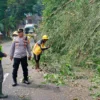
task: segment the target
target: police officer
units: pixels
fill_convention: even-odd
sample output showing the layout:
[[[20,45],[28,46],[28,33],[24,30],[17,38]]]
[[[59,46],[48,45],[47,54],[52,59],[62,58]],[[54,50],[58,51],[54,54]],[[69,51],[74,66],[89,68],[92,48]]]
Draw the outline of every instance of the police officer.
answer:
[[[19,66],[20,62],[21,63],[23,72],[23,78],[24,76],[23,81],[23,83],[28,84],[30,83],[28,79],[28,70],[27,66],[28,68],[27,57],[27,51],[29,55],[29,60],[31,57],[31,52],[30,43],[24,35],[23,29],[19,29],[18,32],[18,37],[16,37],[15,41],[13,41],[11,48],[10,54],[10,58],[11,60],[14,59],[13,68],[13,73],[12,73],[14,84],[11,86],[17,86],[17,73]]]
[[[8,55],[4,53],[2,53],[2,46],[0,44],[0,98],[7,98],[8,96],[3,94],[2,91],[2,86],[3,78],[3,74],[2,61],[1,62],[2,58],[2,57],[6,57]]]

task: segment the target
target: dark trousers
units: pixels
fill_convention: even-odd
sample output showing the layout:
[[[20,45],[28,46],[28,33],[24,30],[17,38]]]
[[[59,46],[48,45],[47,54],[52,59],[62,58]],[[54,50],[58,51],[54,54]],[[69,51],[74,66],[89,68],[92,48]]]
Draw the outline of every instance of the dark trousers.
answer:
[[[33,54],[34,56],[34,58],[35,62],[39,63],[40,57],[42,55],[37,55]]]
[[[13,71],[12,76],[13,74],[13,79],[16,84],[17,81],[16,77],[17,79],[17,74],[19,66],[20,62],[21,63],[23,72],[24,80],[28,80],[28,70],[27,66],[28,68],[27,57],[22,57],[24,58],[14,58]]]
[[[3,70],[1,60],[0,62],[0,83],[4,82],[3,81]]]

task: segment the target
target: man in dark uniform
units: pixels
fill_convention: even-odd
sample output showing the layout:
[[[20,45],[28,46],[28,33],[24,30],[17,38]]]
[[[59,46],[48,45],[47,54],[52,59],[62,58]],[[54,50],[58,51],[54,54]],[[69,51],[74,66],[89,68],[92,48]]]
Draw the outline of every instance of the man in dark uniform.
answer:
[[[18,37],[16,37],[16,38],[13,42],[11,48],[10,54],[10,58],[11,60],[14,59],[13,68],[13,73],[12,73],[14,84],[11,86],[17,86],[17,74],[19,66],[20,62],[21,63],[23,72],[23,78],[24,76],[23,81],[23,83],[28,84],[30,83],[28,79],[28,70],[27,55],[27,51],[29,55],[29,60],[31,57],[31,52],[30,43],[24,35],[23,29],[19,29],[18,32]]]
[[[2,86],[3,78],[3,74],[2,61],[1,63],[2,57],[4,57],[8,56],[4,53],[2,53],[2,46],[0,44],[0,98],[7,98],[8,96],[3,94],[2,91]]]

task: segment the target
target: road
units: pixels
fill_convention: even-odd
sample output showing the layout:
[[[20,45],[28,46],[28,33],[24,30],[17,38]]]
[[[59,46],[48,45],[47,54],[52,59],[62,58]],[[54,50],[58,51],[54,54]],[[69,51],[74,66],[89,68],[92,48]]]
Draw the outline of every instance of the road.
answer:
[[[10,50],[11,42],[8,42],[3,44],[3,48],[4,52],[8,54],[8,57],[7,58],[3,58],[3,65],[5,78],[3,86],[3,92],[9,96],[7,99],[3,99],[6,100],[74,100],[72,99],[77,97],[81,99],[78,100],[93,100],[88,96],[87,92],[76,88],[74,89],[70,87],[65,86],[61,87],[56,87],[58,86],[48,84],[44,85],[40,82],[43,82],[44,81],[43,76],[43,72],[36,72],[33,68],[32,70],[32,66],[33,65],[29,64],[29,74],[31,83],[30,85],[26,85],[22,83],[21,84],[22,77],[23,79],[21,65],[19,70],[18,73],[18,84],[20,84],[16,87],[12,87],[12,82],[13,84],[12,77],[12,63],[9,59],[9,54]],[[84,94],[84,97],[81,96]]]
[[[55,87],[57,86],[42,85],[41,82],[45,81],[43,79],[43,75],[42,71],[41,73],[36,72],[34,69],[33,70],[31,64],[29,67],[29,76],[31,77],[30,79],[31,83],[30,85],[26,85],[22,83],[21,84],[22,77],[23,79],[21,65],[18,73],[18,81],[19,85],[16,87],[12,87],[12,82],[13,84],[12,77],[12,63],[9,58],[9,54],[10,50],[11,42],[7,42],[9,43],[4,43],[3,46],[3,51],[8,54],[8,57],[3,59],[3,62],[2,60],[4,70],[5,80],[3,85],[3,89],[4,93],[8,94],[9,96],[10,97],[5,100],[61,100],[59,99],[53,99],[51,98],[55,98],[56,92],[58,93],[59,92],[59,88]]]

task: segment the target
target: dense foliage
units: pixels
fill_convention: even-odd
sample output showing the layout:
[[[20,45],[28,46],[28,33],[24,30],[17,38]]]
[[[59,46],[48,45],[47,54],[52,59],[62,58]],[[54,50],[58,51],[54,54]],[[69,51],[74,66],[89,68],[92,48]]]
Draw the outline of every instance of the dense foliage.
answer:
[[[0,30],[4,30],[3,21],[4,23],[3,19],[4,19],[7,7],[7,2],[6,1],[8,0],[1,0],[0,3]]]
[[[82,66],[87,67],[85,66],[91,67],[95,67],[100,64],[100,1],[98,0],[42,0],[44,1],[45,9],[43,12],[43,22],[41,26],[43,34],[48,34],[50,38],[50,39],[48,44],[52,44],[51,49],[42,56],[43,61],[48,62],[50,62],[50,69],[54,68],[55,70],[60,69],[60,67],[64,66],[67,64],[69,64],[73,66]]]
[[[40,15],[41,11],[38,11],[42,9],[43,8],[39,9],[36,8],[41,7],[41,3],[40,5],[41,0],[1,0],[0,3],[0,13],[1,11],[0,16],[0,31],[5,31],[5,33],[7,33],[12,30],[16,29],[16,28],[20,22],[21,21],[22,21],[24,17],[25,19],[25,13],[30,13],[34,14],[35,13],[39,13]]]

